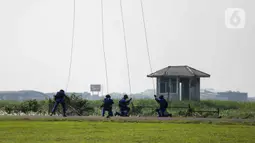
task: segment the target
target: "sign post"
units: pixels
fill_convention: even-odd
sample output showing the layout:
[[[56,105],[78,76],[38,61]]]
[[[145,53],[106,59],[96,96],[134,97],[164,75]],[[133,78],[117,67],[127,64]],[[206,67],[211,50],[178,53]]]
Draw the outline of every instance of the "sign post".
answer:
[[[92,97],[97,96],[99,97],[99,93],[101,92],[101,84],[91,84],[90,86],[90,90],[92,94]],[[96,94],[95,95],[95,93],[96,93]]]

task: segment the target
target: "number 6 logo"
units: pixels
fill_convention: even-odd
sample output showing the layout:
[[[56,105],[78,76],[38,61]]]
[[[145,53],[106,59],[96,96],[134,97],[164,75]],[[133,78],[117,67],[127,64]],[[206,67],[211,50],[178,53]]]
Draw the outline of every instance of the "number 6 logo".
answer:
[[[245,26],[245,13],[243,9],[237,8],[228,8],[227,10],[226,8],[225,15],[225,23],[227,28],[244,28]]]

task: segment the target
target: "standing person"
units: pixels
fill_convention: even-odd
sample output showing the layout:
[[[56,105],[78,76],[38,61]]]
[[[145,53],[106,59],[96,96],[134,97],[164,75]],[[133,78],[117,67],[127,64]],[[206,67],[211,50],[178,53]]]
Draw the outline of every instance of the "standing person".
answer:
[[[57,110],[58,105],[61,104],[63,109],[63,116],[66,117],[66,110],[65,99],[66,95],[64,90],[61,89],[58,93],[57,91],[57,93],[54,97],[55,101],[54,108],[53,106],[52,113],[50,115],[51,117],[53,113],[54,115],[56,108]]]
[[[160,107],[160,108],[155,110],[157,111],[159,117],[164,117],[165,116],[164,112],[165,113],[168,106],[168,104],[166,100],[165,100],[163,95],[160,95],[159,99],[158,97],[157,99],[156,95],[154,95],[156,101],[159,103]]]
[[[106,95],[105,99],[103,100],[103,104],[101,105],[101,109],[103,106],[102,113],[103,118],[105,114],[105,111],[108,111],[108,116],[107,117],[113,116],[112,107],[113,103],[114,104],[113,100],[112,100],[110,95]]]
[[[132,99],[131,97],[128,101],[127,98],[128,100],[128,96],[125,94],[124,96],[119,102],[120,113],[116,112],[115,115],[124,116],[128,116],[130,109],[130,107],[128,107],[129,104]]]

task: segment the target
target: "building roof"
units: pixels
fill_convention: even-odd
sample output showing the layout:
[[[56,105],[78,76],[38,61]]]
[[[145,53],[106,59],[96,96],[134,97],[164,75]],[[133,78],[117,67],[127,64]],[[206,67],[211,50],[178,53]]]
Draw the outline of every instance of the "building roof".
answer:
[[[147,75],[147,77],[175,77],[173,76],[178,77],[195,77],[193,76],[200,77],[210,77],[210,75],[208,74],[193,68],[185,65],[186,66],[169,66],[167,67],[150,74],[151,75]]]

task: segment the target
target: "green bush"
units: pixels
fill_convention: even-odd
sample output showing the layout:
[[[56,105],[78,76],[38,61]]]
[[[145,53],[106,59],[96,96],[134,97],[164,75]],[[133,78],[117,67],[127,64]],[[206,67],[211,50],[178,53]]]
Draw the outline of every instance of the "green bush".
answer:
[[[73,93],[70,97],[69,104],[70,105],[69,108],[71,105],[71,109],[75,110],[75,112],[79,115],[89,115],[89,113],[93,113],[94,109],[91,105],[90,105],[88,100],[82,99],[82,97],[81,96],[77,96],[74,94]]]
[[[223,101],[219,101],[207,100],[205,101],[195,102],[183,101],[173,102],[169,102],[169,107],[167,110],[175,116],[192,116],[211,117],[215,116],[215,113],[210,113],[206,112],[200,113],[195,113],[193,112],[199,110],[203,111],[207,110],[216,111],[218,107],[220,110],[220,115],[224,118],[234,118],[255,119],[255,102],[243,102]],[[0,110],[4,111],[9,114],[15,113],[18,114],[23,113],[27,114],[33,112],[39,114],[45,114],[50,112],[53,107],[54,103],[55,102],[51,99],[42,101],[30,100],[21,102],[13,101],[0,101]],[[102,101],[101,100],[93,101],[82,99],[81,97],[74,94],[72,94],[65,100],[67,107],[67,115],[80,115],[84,116],[93,115],[101,115],[101,110],[100,105],[101,107]],[[130,105],[131,109],[131,115],[150,116],[155,116],[156,114],[155,109],[158,108],[158,104],[152,99],[147,99],[143,100],[133,100]],[[114,100],[113,110],[114,112],[119,110],[118,105],[118,100]],[[61,106],[57,108],[56,113],[61,114],[62,110]],[[189,111],[187,107],[190,103],[191,108]]]
[[[94,108],[93,107],[89,102],[88,100],[84,99],[83,100],[81,96],[78,96],[73,93],[69,96],[66,97],[65,102],[67,110],[67,115],[81,115],[85,116],[90,114],[94,112]],[[48,103],[49,105],[48,112],[50,113],[52,108],[53,108],[55,102],[51,99],[50,98]],[[61,108],[58,107],[56,111],[56,113],[62,113]],[[61,106],[60,104],[59,106]]]

